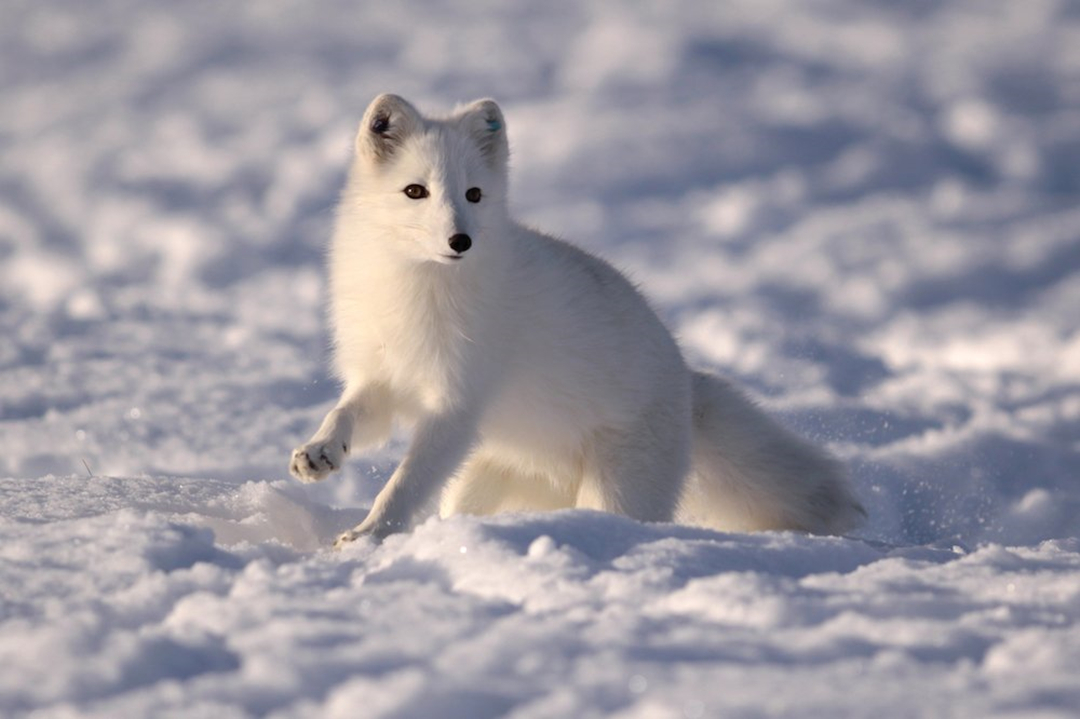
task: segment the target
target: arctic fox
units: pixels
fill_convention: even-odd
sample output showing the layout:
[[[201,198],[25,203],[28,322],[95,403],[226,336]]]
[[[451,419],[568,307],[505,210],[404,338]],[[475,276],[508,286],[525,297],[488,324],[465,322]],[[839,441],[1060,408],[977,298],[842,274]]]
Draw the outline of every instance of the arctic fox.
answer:
[[[336,547],[366,534],[378,538],[406,529],[438,500],[441,515],[579,507],[614,512],[645,521],[679,521],[731,531],[783,529],[842,534],[865,515],[836,460],[777,425],[724,379],[688,368],[674,339],[633,284],[608,263],[571,245],[518,224],[507,215],[508,145],[505,118],[494,100],[479,100],[443,118],[424,117],[403,98],[388,94],[377,97],[366,110],[355,141],[355,157],[338,210],[329,261],[335,368],[345,390],[314,436],[292,453],[290,472],[304,483],[322,480],[356,450],[388,440],[395,419],[415,425],[411,446],[362,523],[339,537]]]

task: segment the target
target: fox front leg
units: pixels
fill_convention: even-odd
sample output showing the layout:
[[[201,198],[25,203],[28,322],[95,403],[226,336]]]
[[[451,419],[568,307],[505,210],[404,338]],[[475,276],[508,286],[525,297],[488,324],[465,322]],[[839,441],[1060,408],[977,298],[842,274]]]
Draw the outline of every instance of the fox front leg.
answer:
[[[326,416],[318,430],[309,441],[292,452],[289,469],[291,474],[301,482],[312,483],[324,479],[332,472],[341,468],[345,459],[357,445],[369,445],[384,439],[389,435],[391,423],[386,399],[378,389],[367,389],[360,391],[346,391],[337,405]]]
[[[422,421],[418,426],[408,453],[377,497],[367,517],[361,524],[339,536],[334,545],[338,549],[363,535],[381,539],[393,533],[409,529],[415,519],[458,468],[472,448],[477,434],[477,421],[471,412],[456,411],[430,417]]]

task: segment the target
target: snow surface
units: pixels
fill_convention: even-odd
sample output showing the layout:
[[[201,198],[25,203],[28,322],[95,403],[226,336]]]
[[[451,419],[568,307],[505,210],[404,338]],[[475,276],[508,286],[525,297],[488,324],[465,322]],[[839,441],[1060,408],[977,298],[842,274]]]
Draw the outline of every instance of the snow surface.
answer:
[[[1080,7],[1066,0],[660,2],[656,3],[44,2],[9,0],[0,9],[0,477],[0,623],[0,716],[408,717],[1079,716],[1080,703]],[[583,512],[430,520],[411,534],[330,553],[328,539],[357,522],[402,453],[402,441],[350,464],[343,476],[309,488],[286,479],[288,452],[312,432],[336,393],[327,373],[322,256],[356,121],[372,96],[389,89],[434,110],[481,96],[496,96],[506,113],[513,151],[513,198],[519,215],[607,257],[635,276],[697,362],[735,377],[789,424],[842,455],[872,516],[856,538],[812,538],[789,534],[729,535]]]

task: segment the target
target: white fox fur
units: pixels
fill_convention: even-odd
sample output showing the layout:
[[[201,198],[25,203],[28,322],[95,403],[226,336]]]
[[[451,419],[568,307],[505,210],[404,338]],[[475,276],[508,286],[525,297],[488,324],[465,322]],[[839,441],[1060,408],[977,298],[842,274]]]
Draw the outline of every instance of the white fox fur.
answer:
[[[355,159],[340,203],[329,262],[336,369],[345,391],[310,441],[293,452],[290,472],[305,483],[323,479],[359,448],[385,442],[396,419],[415,424],[413,443],[362,524],[341,536],[339,544],[369,533],[377,537],[404,530],[439,498],[442,515],[579,507],[620,513],[645,521],[684,521],[725,530],[793,529],[816,533],[842,533],[865,515],[835,460],[781,428],[723,379],[687,368],[676,342],[635,287],[609,264],[575,247],[515,223],[507,211],[508,148],[504,115],[491,99],[475,102],[442,119],[423,117],[401,97],[382,94],[367,108],[356,139]]]

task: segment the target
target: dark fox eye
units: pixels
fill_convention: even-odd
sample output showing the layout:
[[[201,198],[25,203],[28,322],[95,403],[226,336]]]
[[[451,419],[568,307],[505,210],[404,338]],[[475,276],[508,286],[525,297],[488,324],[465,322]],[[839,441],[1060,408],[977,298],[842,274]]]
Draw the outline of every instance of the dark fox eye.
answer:
[[[427,188],[422,185],[416,184],[410,184],[404,188],[404,194],[411,199],[416,200],[424,199],[430,195]]]
[[[465,194],[467,200],[472,203],[479,203],[482,197],[482,192],[480,188],[474,187],[467,190]]]

